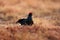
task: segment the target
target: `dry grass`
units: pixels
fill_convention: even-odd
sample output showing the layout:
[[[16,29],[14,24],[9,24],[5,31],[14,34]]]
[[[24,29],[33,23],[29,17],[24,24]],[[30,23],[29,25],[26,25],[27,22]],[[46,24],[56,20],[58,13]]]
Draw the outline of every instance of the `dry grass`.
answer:
[[[54,26],[47,26],[49,27],[41,25],[37,25],[27,26],[28,25],[24,26],[19,26],[21,25],[17,26],[15,23],[15,26],[10,26],[12,25],[8,26],[8,24],[6,28],[6,26],[2,27],[1,25],[0,30],[0,40],[60,40],[60,30],[59,32],[60,28],[60,27]]]
[[[60,0],[0,0],[0,40],[60,40]],[[14,23],[19,19],[22,18],[26,18],[29,12],[32,12],[33,13],[33,17],[34,25],[30,26],[29,26],[25,25],[27,26],[22,26],[18,24]]]

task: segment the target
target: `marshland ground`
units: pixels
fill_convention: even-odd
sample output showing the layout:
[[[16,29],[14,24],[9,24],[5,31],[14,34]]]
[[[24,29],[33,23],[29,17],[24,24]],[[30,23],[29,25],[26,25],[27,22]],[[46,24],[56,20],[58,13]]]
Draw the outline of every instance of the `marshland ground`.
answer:
[[[0,0],[0,40],[60,40],[60,0]],[[32,12],[33,14],[33,18],[34,24],[31,26],[26,26],[28,25],[22,26],[20,24],[16,24],[16,21],[21,18],[26,18],[29,12]]]

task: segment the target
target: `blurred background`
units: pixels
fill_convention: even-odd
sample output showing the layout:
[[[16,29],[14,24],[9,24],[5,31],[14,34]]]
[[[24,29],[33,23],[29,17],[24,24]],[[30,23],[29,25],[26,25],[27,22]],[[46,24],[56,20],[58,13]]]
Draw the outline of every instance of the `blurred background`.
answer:
[[[0,0],[0,24],[4,24],[8,23],[6,24],[12,23],[12,24],[16,22],[18,19],[27,17],[28,13],[31,12],[33,13],[33,19],[35,23],[39,23],[38,22],[40,19],[41,18],[44,20],[45,19],[52,23],[53,25],[57,25],[60,26],[60,0]],[[37,19],[36,20],[36,18],[37,18]]]
[[[60,40],[60,0],[0,0],[0,40]],[[16,21],[20,19],[25,18],[28,16],[29,12],[32,12],[33,13],[33,17],[34,25],[30,26],[25,25],[23,26],[19,25],[21,24],[16,24]]]

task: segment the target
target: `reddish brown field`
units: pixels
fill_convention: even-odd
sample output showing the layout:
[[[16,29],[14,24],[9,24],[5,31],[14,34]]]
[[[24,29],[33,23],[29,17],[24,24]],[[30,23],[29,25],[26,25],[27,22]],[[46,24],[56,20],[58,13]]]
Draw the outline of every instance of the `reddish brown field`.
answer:
[[[0,31],[0,40],[60,40],[60,27],[58,26],[49,26],[51,25],[47,26],[38,25],[26,26],[28,25],[24,26],[19,26],[21,25],[17,26],[18,25],[12,26],[13,25],[9,26],[7,25],[5,26],[1,26]]]
[[[60,0],[0,0],[0,40],[60,40]],[[29,12],[32,12],[33,14],[33,18],[34,24],[31,26],[24,25],[16,24],[16,21],[21,18],[26,18]]]

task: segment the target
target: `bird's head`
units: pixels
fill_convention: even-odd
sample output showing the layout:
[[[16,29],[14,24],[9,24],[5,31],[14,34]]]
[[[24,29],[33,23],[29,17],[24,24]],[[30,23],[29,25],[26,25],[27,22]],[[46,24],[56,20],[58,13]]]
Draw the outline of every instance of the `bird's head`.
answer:
[[[30,11],[29,16],[32,16],[32,12],[31,13]]]

